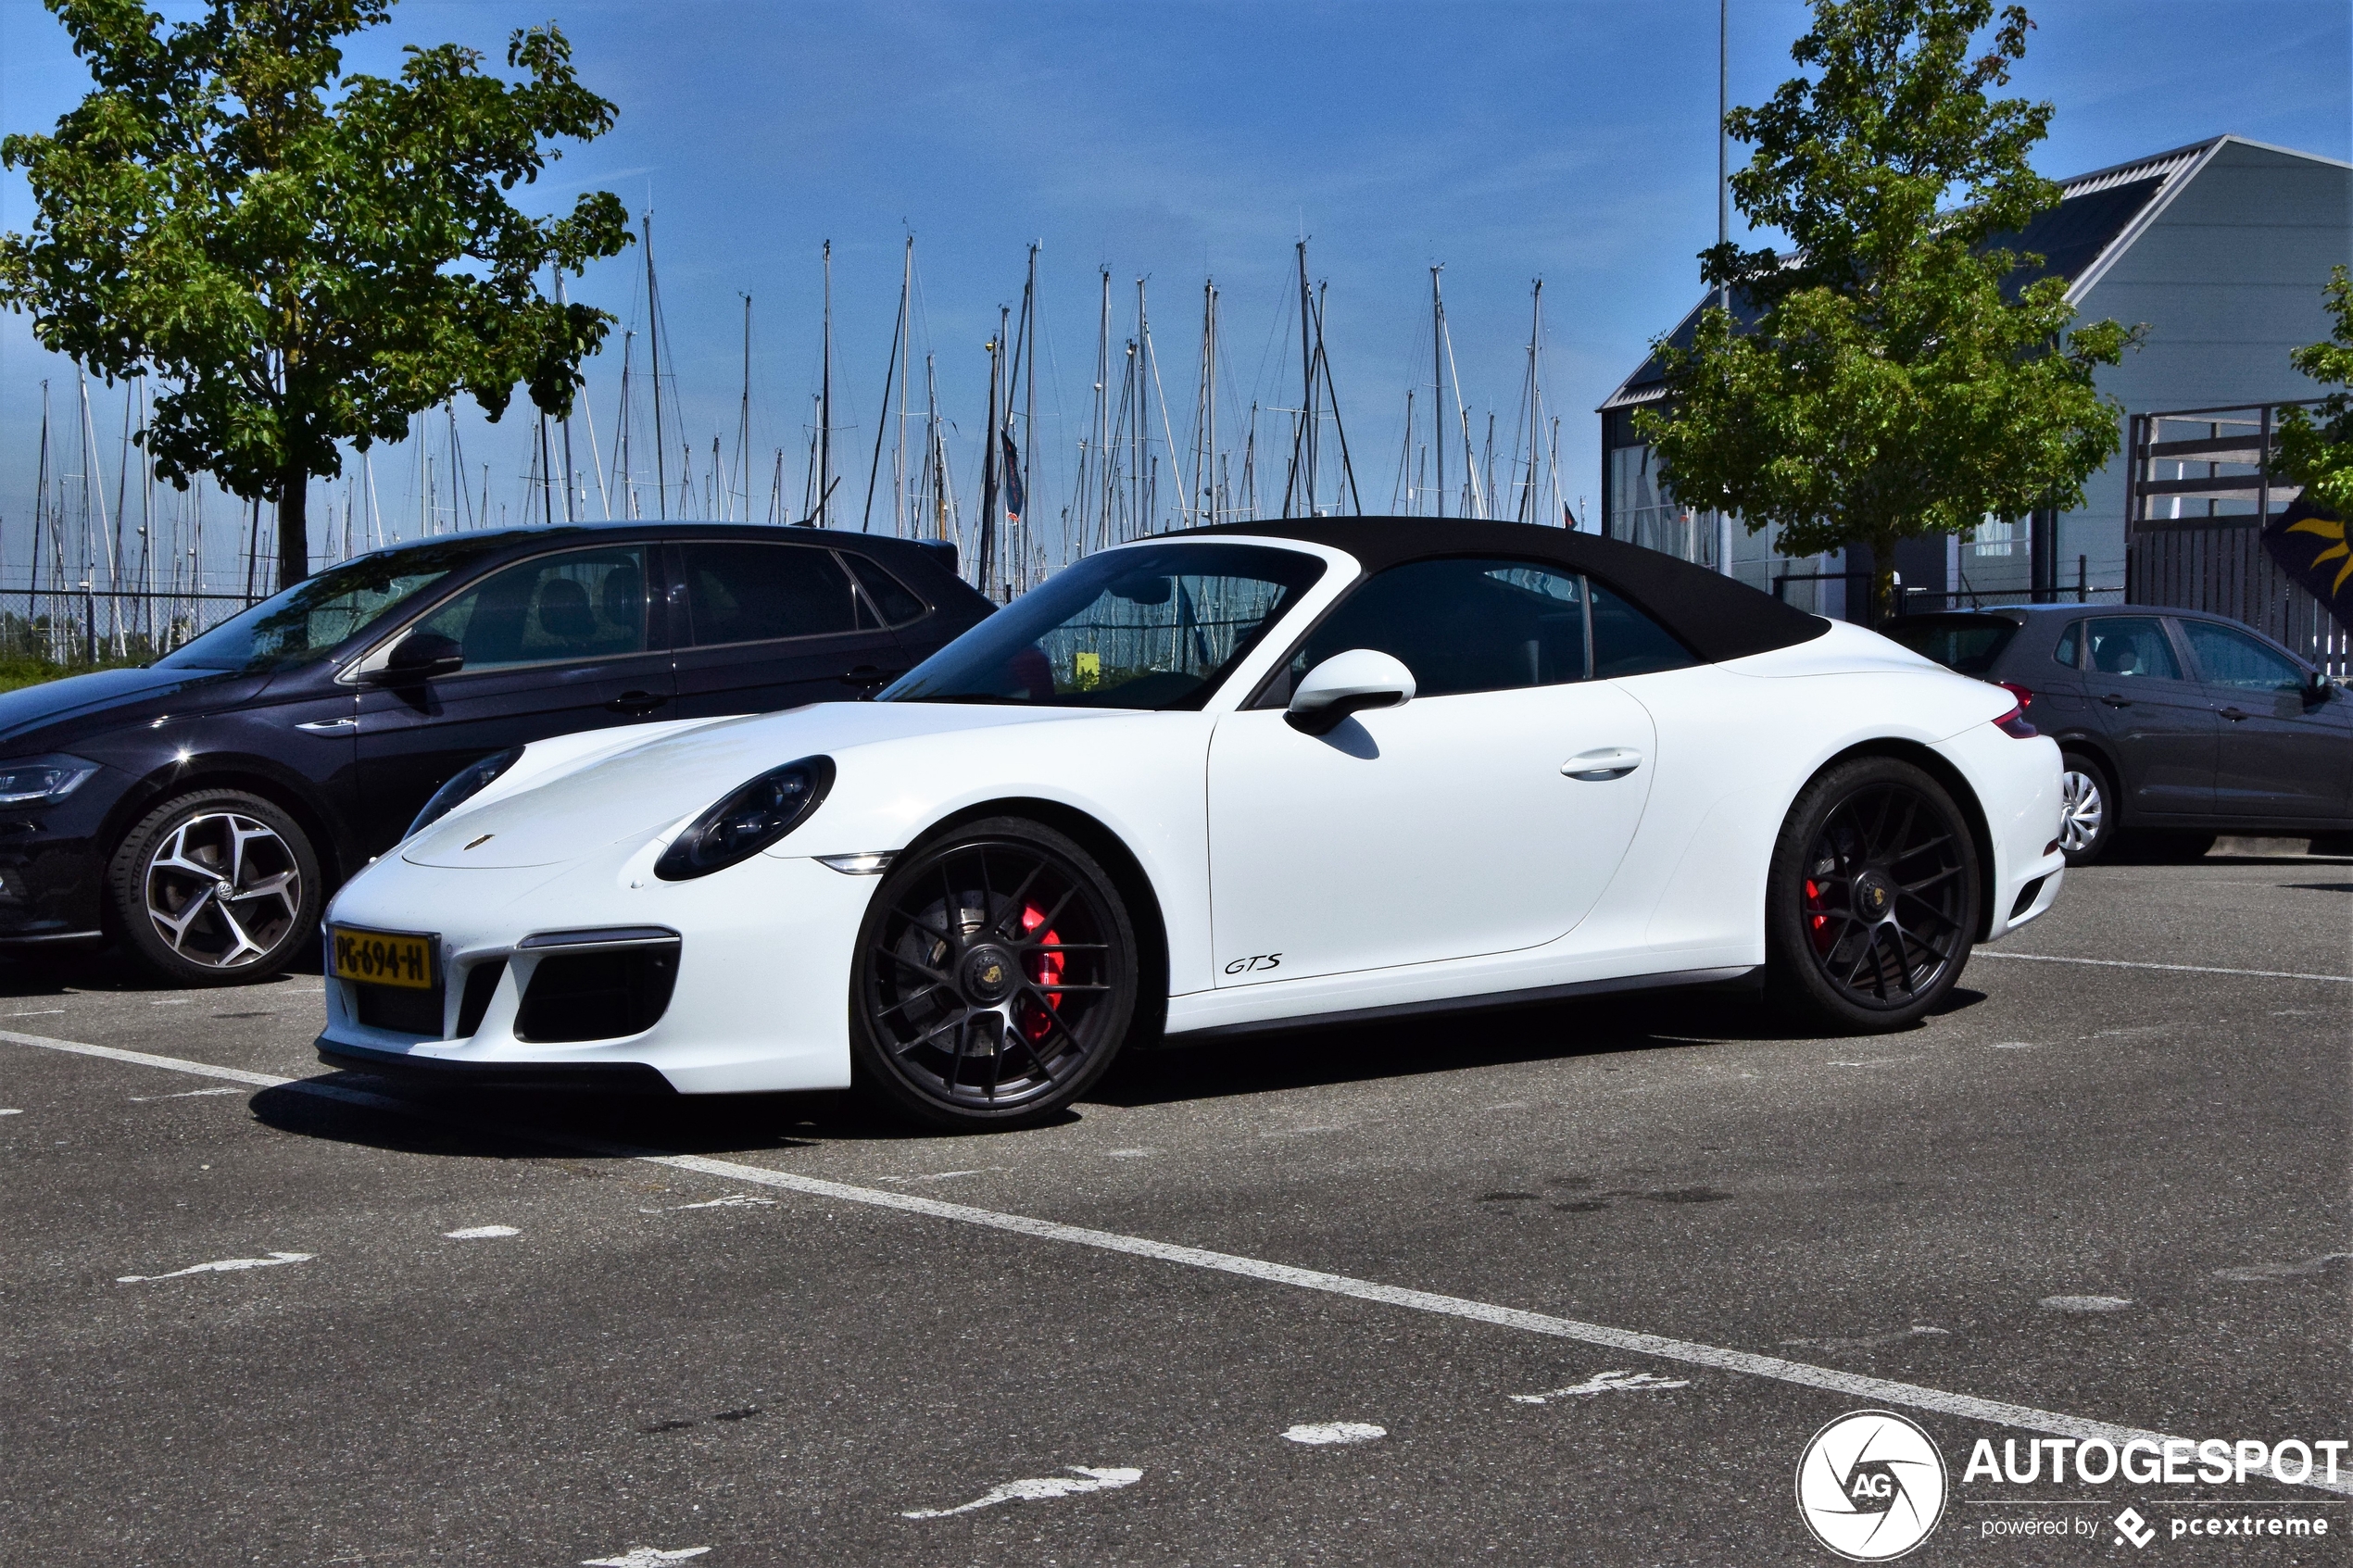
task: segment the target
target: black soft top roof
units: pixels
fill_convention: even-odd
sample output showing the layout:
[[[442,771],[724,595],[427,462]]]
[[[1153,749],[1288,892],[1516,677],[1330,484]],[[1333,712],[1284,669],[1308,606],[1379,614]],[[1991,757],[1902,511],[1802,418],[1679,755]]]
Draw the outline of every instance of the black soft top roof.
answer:
[[[1360,561],[1367,574],[1415,560],[1471,556],[1517,558],[1551,564],[1596,578],[1649,613],[1705,661],[1720,662],[1799,644],[1826,633],[1829,622],[1722,575],[1657,551],[1592,534],[1549,526],[1462,519],[1365,517],[1359,518],[1269,520],[1183,531],[1164,536],[1245,535],[1294,539],[1346,551]]]

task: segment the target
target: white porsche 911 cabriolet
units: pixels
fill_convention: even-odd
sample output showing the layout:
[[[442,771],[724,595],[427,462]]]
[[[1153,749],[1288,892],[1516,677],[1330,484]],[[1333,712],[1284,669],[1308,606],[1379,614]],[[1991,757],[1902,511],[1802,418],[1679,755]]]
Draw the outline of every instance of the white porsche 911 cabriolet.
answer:
[[[403,843],[345,886],[328,915],[327,1061],[494,1081],[638,1084],[692,1094],[862,1087],[919,1118],[951,1126],[1018,1125],[1057,1111],[1133,1043],[1625,989],[1745,982],[1828,1031],[1878,1031],[1910,1025],[1946,996],[1972,951],[2046,910],[2061,884],[2059,754],[2006,692],[1664,555],[1563,530],[1460,521],[1358,519],[1251,523],[1162,536],[1088,556],[963,635],[870,700],[573,735],[486,759],[448,783]]]

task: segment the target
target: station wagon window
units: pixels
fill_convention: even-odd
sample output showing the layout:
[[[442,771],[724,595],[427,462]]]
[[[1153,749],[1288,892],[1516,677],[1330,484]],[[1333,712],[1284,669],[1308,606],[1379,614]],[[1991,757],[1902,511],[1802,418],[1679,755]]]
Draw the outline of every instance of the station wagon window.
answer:
[[[1885,633],[1901,646],[1960,673],[1975,676],[1986,674],[2019,630],[2016,623],[2003,617],[1967,614],[1907,619],[1890,627]]]
[[[850,580],[831,551],[807,546],[726,542],[689,542],[677,546],[688,624],[684,640],[687,646],[705,646],[846,633],[859,629],[859,608]]]
[[[161,666],[258,672],[302,665],[322,658],[380,617],[418,597],[503,545],[497,541],[448,539],[383,550],[328,568],[212,629],[157,662]]]
[[[2083,622],[2078,621],[2070,624],[2062,633],[2054,649],[2053,656],[2055,662],[2067,669],[2076,669],[2080,666]]]
[[[2180,621],[2203,680],[2208,684],[2254,691],[2294,690],[2304,684],[2304,671],[2284,656],[2245,633],[2206,621]]]
[[[432,612],[414,630],[448,636],[461,645],[466,671],[640,654],[648,649],[645,546],[627,546],[564,552],[526,560],[496,572]]]
[[[843,551],[841,558],[849,565],[865,593],[864,619],[871,620],[878,614],[882,625],[896,627],[920,618],[929,608],[924,601],[897,580],[890,572],[868,558]]]
[[[2095,619],[2085,623],[2092,670],[2110,677],[2181,680],[2181,669],[2158,620],[2152,616]]]

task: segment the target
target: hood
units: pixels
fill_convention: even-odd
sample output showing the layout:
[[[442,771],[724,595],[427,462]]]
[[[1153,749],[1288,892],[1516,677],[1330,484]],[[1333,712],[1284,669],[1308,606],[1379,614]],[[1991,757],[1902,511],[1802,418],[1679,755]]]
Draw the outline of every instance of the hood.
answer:
[[[1134,717],[1132,710],[897,702],[831,703],[710,723],[650,739],[634,749],[603,757],[436,824],[399,852],[410,863],[456,868],[522,867],[567,862],[607,845],[660,832],[709,807],[734,788],[772,768],[812,755],[833,755],[862,745],[1046,721]]]
[[[0,694],[0,746],[18,751],[17,743],[40,732],[69,726],[85,731],[144,719],[198,705],[210,709],[234,695],[230,686],[259,687],[262,678],[231,671],[152,667],[96,671],[40,684]],[[197,688],[207,688],[202,697],[191,702],[185,697]],[[38,749],[47,749],[55,737],[45,737]]]

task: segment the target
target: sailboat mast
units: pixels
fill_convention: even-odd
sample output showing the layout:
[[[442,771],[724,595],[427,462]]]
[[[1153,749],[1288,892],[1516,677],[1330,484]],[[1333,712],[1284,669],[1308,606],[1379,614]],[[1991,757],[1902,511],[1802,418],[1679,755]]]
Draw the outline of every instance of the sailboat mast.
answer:
[[[743,302],[742,366],[737,461],[737,488],[745,506],[745,521],[750,521],[749,484],[749,390],[752,297],[746,292],[740,295]],[[731,520],[733,498],[731,495],[729,511]]]
[[[907,441],[909,375],[912,358],[911,320],[913,237],[911,232],[906,239],[902,268],[902,283],[897,335],[900,342],[898,395],[894,423],[895,456],[894,460],[893,521],[894,538],[909,536]]]
[[[816,506],[818,526],[830,526],[830,496],[832,483],[830,436],[833,424],[831,393],[833,357],[833,313],[831,289],[830,239],[824,242],[822,255],[824,285],[820,405],[818,496]]]
[[[1017,453],[1025,521],[1037,516],[1038,503],[1034,489],[1034,470],[1037,444],[1037,367],[1040,322],[1037,293],[1038,255],[1043,242],[1033,241],[1029,245],[1023,308],[1024,324],[1023,342],[1025,389],[1023,440]],[[1018,575],[1025,590],[1028,584],[1031,550],[1025,546],[1020,560]],[[1035,527],[1025,527],[1024,540],[1036,538]]]
[[[651,210],[649,207],[642,224],[647,270],[648,331],[649,345],[649,366],[653,393],[653,443],[656,464],[656,484],[657,516],[666,515],[667,496],[659,331],[660,321],[659,296],[651,232]]]
[[[1314,308],[1305,259],[1305,238],[1296,243],[1302,350],[1302,378],[1300,433],[1294,448],[1302,456],[1296,461],[1303,464],[1305,516],[1316,515],[1316,469],[1317,400],[1315,378]],[[1286,515],[1290,515],[1287,496]]]
[[[1010,311],[1000,305],[1000,332],[985,345],[989,358],[987,413],[983,428],[982,510],[978,546],[975,565],[976,588],[986,596],[995,598],[992,589],[1000,477],[998,448],[1000,373],[1002,367],[1002,347]]]
[[[1445,452],[1447,442],[1441,411],[1445,402],[1445,366],[1443,347],[1443,312],[1440,265],[1431,266],[1433,378],[1432,427],[1438,437],[1432,442],[1436,459],[1436,482],[1433,493],[1436,517],[1445,516],[1446,482],[1445,475]]]

